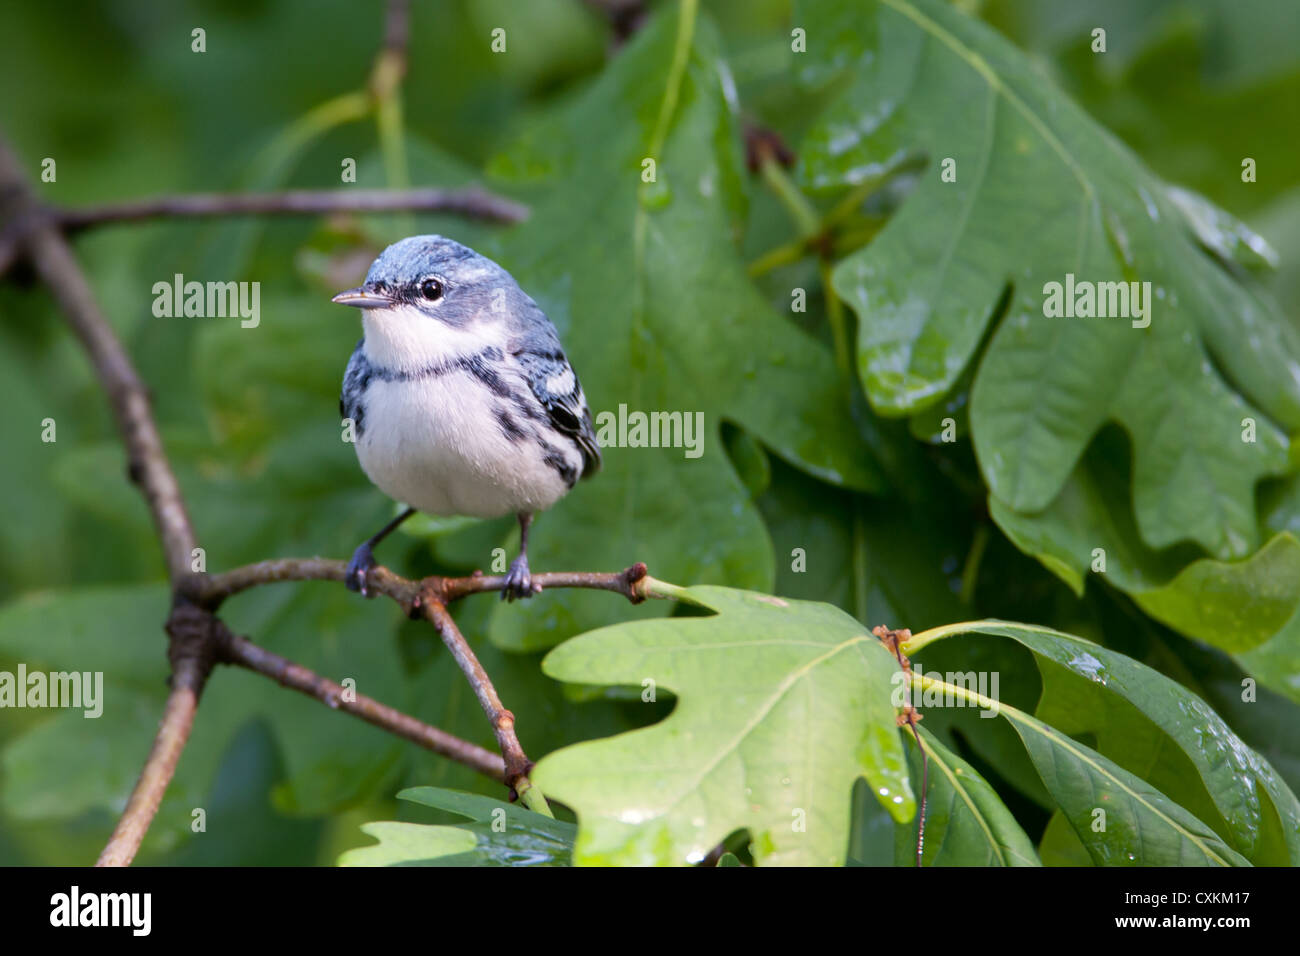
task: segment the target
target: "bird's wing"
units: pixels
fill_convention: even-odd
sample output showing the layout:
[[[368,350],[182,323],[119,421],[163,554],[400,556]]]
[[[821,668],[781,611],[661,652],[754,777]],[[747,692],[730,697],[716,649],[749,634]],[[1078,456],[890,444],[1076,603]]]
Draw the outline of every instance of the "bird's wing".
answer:
[[[599,470],[601,463],[600,451],[583,391],[569,362],[557,344],[554,348],[541,351],[525,348],[514,352],[533,394],[547,414],[551,423],[556,429],[572,438],[580,450],[583,460],[582,478],[589,477]]]
[[[353,418],[356,425],[360,425],[360,417],[362,412],[361,397],[369,383],[370,375],[370,367],[363,350],[364,338],[358,342],[350,359],[345,373],[339,403],[340,418]]]

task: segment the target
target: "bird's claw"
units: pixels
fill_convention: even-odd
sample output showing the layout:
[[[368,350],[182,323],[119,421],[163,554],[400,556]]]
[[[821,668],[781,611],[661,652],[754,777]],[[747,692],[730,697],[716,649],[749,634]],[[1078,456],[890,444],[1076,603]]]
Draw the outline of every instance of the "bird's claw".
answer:
[[[541,591],[541,586],[532,582],[529,566],[526,556],[520,555],[512,563],[506,575],[501,594],[501,599],[510,602],[521,599],[526,599]]]
[[[367,580],[368,572],[375,567],[375,563],[370,543],[364,543],[357,548],[348,564],[345,575],[345,586],[350,590],[358,592],[364,597],[371,597],[370,593],[367,587]]]

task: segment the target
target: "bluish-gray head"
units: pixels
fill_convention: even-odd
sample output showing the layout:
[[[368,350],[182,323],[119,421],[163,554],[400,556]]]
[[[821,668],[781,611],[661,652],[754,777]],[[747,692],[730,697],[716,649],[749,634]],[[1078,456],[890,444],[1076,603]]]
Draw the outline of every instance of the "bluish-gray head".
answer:
[[[409,237],[389,246],[373,263],[362,286],[337,294],[331,301],[363,309],[366,348],[372,359],[393,367],[411,367],[506,344],[509,339],[530,324],[549,324],[507,271],[493,261],[452,240],[436,235]]]
[[[405,307],[447,324],[462,326],[475,315],[518,294],[518,286],[508,272],[491,260],[450,239],[435,234],[407,238],[388,246],[372,264],[362,286],[337,294],[332,301],[369,310]]]

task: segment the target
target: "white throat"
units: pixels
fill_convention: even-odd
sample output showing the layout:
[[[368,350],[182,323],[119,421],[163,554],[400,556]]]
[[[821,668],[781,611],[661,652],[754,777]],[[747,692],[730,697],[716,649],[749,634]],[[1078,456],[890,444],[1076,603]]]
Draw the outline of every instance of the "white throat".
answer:
[[[399,305],[390,308],[363,310],[364,350],[368,360],[379,367],[402,371],[413,371],[480,352],[489,347],[505,348],[504,328],[471,321],[466,327],[456,328],[429,316],[412,306]]]

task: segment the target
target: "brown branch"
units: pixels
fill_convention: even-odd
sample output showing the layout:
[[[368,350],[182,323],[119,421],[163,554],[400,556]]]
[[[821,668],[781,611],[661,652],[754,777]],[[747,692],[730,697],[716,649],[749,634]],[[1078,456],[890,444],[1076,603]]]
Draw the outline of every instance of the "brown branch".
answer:
[[[4,192],[10,218],[27,219],[33,223],[21,242],[20,252],[25,252],[42,281],[48,286],[82,344],[111,403],[126,448],[130,477],[140,486],[161,539],[172,584],[181,588],[189,578],[195,537],[178,485],[166,456],[152,413],[148,392],[98,304],[68,244],[39,209],[18,164],[4,142],[0,140],[0,192]]]
[[[514,790],[533,766],[520,745],[516,732],[514,716],[502,703],[491,680],[457,626],[443,603],[430,594],[421,599],[421,607],[425,617],[435,628],[472,687],[479,702],[491,725],[504,761],[504,782]]]
[[[96,866],[128,866],[132,862],[157,811],[165,791],[173,776],[182,751],[190,734],[202,689],[208,675],[191,662],[173,672],[171,679],[172,688],[153,745],[133,791],[111,836],[96,862]]]
[[[368,586],[373,592],[387,596],[399,604],[410,617],[420,613],[434,626],[469,682],[495,734],[504,762],[504,782],[518,792],[532,765],[517,738],[513,715],[502,703],[491,680],[448,611],[445,604],[466,595],[501,590],[505,578],[479,574],[457,578],[433,576],[420,580],[405,579],[378,565],[368,573]],[[215,610],[226,598],[256,586],[273,582],[315,580],[344,581],[347,566],[341,561],[314,558],[270,560],[205,577],[196,597],[208,610]],[[617,573],[555,572],[533,575],[533,582],[543,587],[570,587],[600,589],[620,593],[636,604],[651,595],[646,565],[639,562]],[[326,682],[312,674],[315,684],[305,678],[302,686],[290,684],[337,707],[337,690],[318,691]],[[285,681],[272,663],[252,668]],[[264,659],[275,658],[266,651],[256,650]],[[245,659],[235,661],[251,667]]]
[[[191,558],[195,535],[153,417],[147,390],[100,308],[66,240],[43,214],[15,158],[0,138],[0,213],[5,221],[28,220],[34,224],[21,240],[17,252],[26,254],[40,279],[49,287],[87,353],[102,386],[108,396],[127,451],[130,477],[141,489],[159,535],[175,596],[183,595],[192,587]],[[172,687],[155,740],[123,814],[101,856],[103,865],[125,865],[132,860],[153,818],[192,729],[195,712],[212,663],[201,634],[192,627],[185,629],[174,608],[169,650],[172,666]]]
[[[269,193],[189,194],[159,197],[71,209],[37,207],[11,218],[0,235],[0,276],[21,256],[23,242],[39,231],[53,229],[68,235],[99,225],[156,219],[203,218],[249,215],[321,215],[339,213],[442,212],[507,224],[519,223],[528,217],[528,207],[475,186],[459,189],[426,188],[406,190],[293,190]]]
[[[219,662],[240,666],[273,679],[282,685],[317,699],[332,709],[340,710],[499,781],[505,780],[505,764],[502,757],[361,694],[350,700],[345,688],[230,631],[218,621],[217,658]]]
[[[274,582],[321,580],[342,582],[345,576],[346,564],[338,560],[318,558],[287,558],[269,560],[206,576],[199,584],[195,598],[205,606],[213,610],[227,598],[254,587]],[[478,574],[456,578],[434,576],[420,580],[405,579],[380,565],[368,572],[367,585],[372,592],[389,597],[410,613],[419,609],[415,599],[424,592],[445,604],[471,594],[498,591],[504,586],[504,577]],[[544,590],[550,588],[581,588],[606,590],[622,594],[635,604],[652,596],[646,565],[639,562],[622,571],[610,573],[586,572],[548,572],[532,575],[532,581]]]
[[[405,60],[409,40],[410,10],[409,0],[389,0],[386,12],[383,49],[399,55]]]
[[[918,722],[922,717],[913,705],[905,704],[898,718],[899,726],[909,726],[919,751],[922,767],[922,776],[915,859],[915,864],[919,869],[923,864],[924,839],[927,810],[928,780],[928,762],[927,751],[919,735]],[[902,653],[901,645],[912,638],[912,632],[906,628],[895,630],[883,625],[872,627],[872,634],[878,638],[885,647],[895,655],[901,670],[910,681],[912,673],[911,660]]]
[[[183,599],[176,599],[166,627],[169,637],[168,654],[171,667],[170,692],[152,748],[122,815],[97,862],[96,866],[125,866],[131,863],[158,808],[190,734],[200,698],[215,661],[212,638],[216,619]]]
[[[410,20],[409,0],[389,0],[385,18],[385,31],[382,45],[373,63],[368,83],[369,91],[375,102],[381,104],[392,100],[397,94],[407,71],[407,54]]]
[[[367,189],[297,190],[267,193],[191,194],[158,197],[75,209],[56,210],[51,213],[60,227],[74,232],[93,225],[161,218],[192,218],[249,215],[315,215],[339,213],[379,213],[405,211],[443,212],[503,223],[517,223],[528,217],[527,207],[474,186],[461,189],[424,188],[405,190]]]

